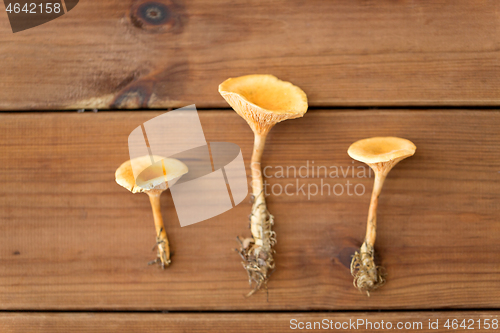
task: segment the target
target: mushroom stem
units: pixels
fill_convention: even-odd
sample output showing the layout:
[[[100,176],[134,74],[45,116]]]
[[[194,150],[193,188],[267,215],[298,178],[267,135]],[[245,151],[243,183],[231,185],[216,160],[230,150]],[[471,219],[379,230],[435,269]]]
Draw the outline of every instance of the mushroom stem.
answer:
[[[158,252],[157,258],[149,264],[160,263],[162,270],[171,263],[170,257],[170,253],[169,244],[161,213],[160,198],[162,191],[160,190],[151,190],[146,192],[148,194],[152,208],[154,220],[156,231],[156,244]]]
[[[271,226],[268,222],[270,215],[267,209],[265,198],[263,178],[261,164],[261,159],[265,144],[267,133],[265,134],[256,134],[255,136],[253,152],[251,161],[252,177],[252,188],[254,200],[253,204],[252,213],[250,217],[250,222],[251,230],[256,246],[260,246],[262,251],[267,253],[271,252],[272,243],[271,242]]]
[[[254,136],[254,145],[251,160],[252,184],[252,189],[254,197],[256,198],[262,195],[263,198],[263,177],[261,167],[261,161],[262,155],[264,150],[267,133],[261,134],[256,133]],[[263,201],[265,205],[265,200],[263,200]]]
[[[370,292],[380,287],[385,284],[385,276],[383,267],[379,267],[375,264],[374,257],[374,246],[376,238],[377,214],[378,200],[385,180],[390,170],[402,159],[397,159],[386,162],[374,163],[367,163],[374,171],[375,177],[368,214],[366,235],[365,240],[359,251],[354,254],[351,264],[351,273],[354,278],[353,284],[359,290],[365,292],[370,296]]]
[[[247,271],[249,278],[249,284],[255,283],[255,288],[246,296],[250,296],[262,287],[267,288],[267,282],[275,266],[273,255],[274,251],[271,247],[276,243],[275,234],[272,230],[273,220],[273,216],[268,212],[265,199],[264,186],[261,164],[261,159],[264,148],[267,135],[267,131],[263,133],[255,133],[253,152],[251,162],[253,203],[252,210],[250,217],[250,227],[252,235],[252,239],[241,242],[241,248],[239,252],[244,261],[243,265]]]
[[[376,229],[377,211],[378,201],[384,182],[386,178],[386,174],[384,174],[374,169],[375,176],[374,185],[372,192],[367,221],[367,229],[366,233],[365,242],[373,247],[376,239]]]

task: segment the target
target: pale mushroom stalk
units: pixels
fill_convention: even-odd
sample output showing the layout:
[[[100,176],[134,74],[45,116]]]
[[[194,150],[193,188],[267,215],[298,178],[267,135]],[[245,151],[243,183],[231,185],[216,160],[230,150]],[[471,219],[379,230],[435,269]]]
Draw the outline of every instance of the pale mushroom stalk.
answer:
[[[148,194],[152,209],[156,232],[156,236],[157,258],[148,264],[158,263],[162,269],[171,264],[169,244],[161,213],[160,197],[162,192],[173,186],[181,176],[188,172],[187,166],[177,159],[160,157],[155,155],[151,156],[147,155],[130,160],[124,163],[116,170],[115,175],[116,182],[133,193],[138,193],[143,192]]]
[[[145,192],[148,194],[152,208],[156,232],[156,245],[158,252],[156,259],[147,263],[150,264],[159,263],[162,267],[169,266],[171,262],[170,255],[170,249],[166,231],[161,213],[160,197],[162,192],[161,190],[152,190]]]
[[[414,154],[416,148],[414,144],[408,140],[394,137],[377,137],[358,141],[349,147],[348,153],[352,158],[365,163],[374,171],[375,177],[368,214],[366,235],[363,243],[359,251],[354,254],[351,264],[351,273],[354,278],[353,284],[359,290],[365,292],[370,296],[370,292],[380,287],[385,284],[385,274],[383,268],[376,265],[374,258],[374,248],[376,237],[377,215],[378,200],[385,180],[392,168],[400,161]]]
[[[260,246],[264,253],[270,252],[271,246],[276,242],[271,229],[273,218],[268,212],[265,198],[264,187],[264,181],[262,173],[261,160],[265,144],[267,133],[255,135],[253,151],[251,161],[252,183],[252,190],[253,202],[252,213],[250,217],[250,226],[254,240],[256,245]],[[270,237],[265,237],[265,235],[270,235]],[[267,220],[271,223],[266,223]],[[270,257],[272,260],[272,255]]]
[[[250,285],[256,284],[247,296],[251,295],[263,287],[267,289],[267,282],[275,266],[273,255],[274,251],[273,247],[276,242],[276,235],[272,228],[274,224],[274,217],[269,212],[267,208],[264,190],[264,182],[261,165],[261,160],[265,145],[267,135],[273,126],[278,122],[303,116],[307,110],[307,97],[301,89],[288,82],[282,81],[271,75],[249,75],[226,80],[219,87],[219,92],[239,115],[246,120],[254,133],[254,146],[251,160],[252,186],[252,193],[253,203],[250,218],[250,227],[253,238],[244,238],[238,237],[241,247],[238,252],[243,260],[242,264],[247,271]]]
[[[252,196],[253,200],[252,211],[250,215],[250,227],[253,238],[242,239],[238,237],[241,245],[240,254],[244,261],[243,264],[248,273],[250,285],[255,282],[255,288],[246,296],[250,296],[263,286],[267,288],[267,281],[275,267],[274,259],[273,255],[274,251],[273,247],[276,243],[275,232],[271,230],[274,223],[274,217],[268,212],[264,190],[264,182],[261,165],[261,160],[264,149],[267,132],[260,134],[256,133],[254,137],[254,146],[251,160],[252,186]]]
[[[391,168],[387,168],[387,165],[381,163],[380,165],[374,164],[367,164],[374,170],[375,178],[368,214],[366,235],[365,240],[360,249],[360,253],[356,252],[351,264],[351,271],[356,278],[354,284],[359,290],[366,291],[369,296],[369,291],[374,290],[385,284],[385,276],[382,268],[376,266],[374,260],[374,246],[376,238],[377,214],[378,201],[385,179]]]

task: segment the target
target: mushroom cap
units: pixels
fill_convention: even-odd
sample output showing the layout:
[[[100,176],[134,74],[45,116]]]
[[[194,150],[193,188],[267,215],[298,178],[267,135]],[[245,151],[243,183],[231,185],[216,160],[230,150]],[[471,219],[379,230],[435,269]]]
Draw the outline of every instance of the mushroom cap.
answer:
[[[369,164],[374,163],[388,162],[396,159],[401,160],[414,154],[416,150],[416,146],[410,141],[406,139],[395,137],[375,137],[361,140],[354,143],[349,147],[348,152],[349,156],[356,160]]]
[[[277,123],[287,119],[291,119],[301,117],[307,112],[308,106],[307,97],[305,93],[298,87],[289,82],[280,80],[272,75],[261,75],[255,74],[228,79],[219,85],[219,92],[222,96],[240,116],[245,119],[255,132],[260,133],[264,133]]]
[[[154,155],[147,155],[124,162],[115,172],[115,179],[118,184],[124,187],[133,193],[143,192],[154,189],[165,190],[174,184],[180,177],[188,172],[188,167],[182,162],[176,159],[163,157]],[[134,165],[134,169],[140,172],[136,181],[132,167],[132,162]],[[152,164],[152,159],[157,162]]]

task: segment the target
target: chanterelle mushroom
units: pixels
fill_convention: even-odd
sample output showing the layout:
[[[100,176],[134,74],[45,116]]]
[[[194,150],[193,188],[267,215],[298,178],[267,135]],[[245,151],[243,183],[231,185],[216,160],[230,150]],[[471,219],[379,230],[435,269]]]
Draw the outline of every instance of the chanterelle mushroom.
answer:
[[[179,160],[152,155],[147,155],[130,160],[125,162],[116,170],[115,175],[116,182],[133,193],[138,193],[143,192],[148,194],[152,208],[156,230],[156,243],[158,250],[157,258],[149,264],[159,263],[163,269],[171,263],[170,256],[169,244],[161,213],[160,204],[160,196],[163,191],[174,185],[180,177],[188,172],[187,166]],[[138,176],[135,179],[133,169]]]
[[[255,287],[247,296],[251,295],[263,286],[267,289],[267,281],[275,266],[273,256],[274,251],[272,247],[276,242],[275,234],[272,230],[274,218],[267,209],[264,192],[263,181],[261,170],[261,160],[267,134],[275,124],[284,120],[302,117],[307,111],[308,106],[306,94],[299,88],[288,82],[282,81],[271,75],[249,75],[228,79],[219,85],[219,92],[237,113],[246,120],[254,133],[254,146],[251,161],[253,204],[250,220],[250,226],[253,238],[239,239],[241,246],[239,253],[243,259],[243,265],[248,273],[250,286],[254,281]]]
[[[405,139],[394,137],[373,137],[375,138],[364,139],[356,142],[351,145],[348,150],[349,156],[356,160],[363,162],[370,166],[373,170],[375,174],[374,186],[372,193],[368,216],[365,240],[360,249],[353,257],[351,264],[351,273],[354,278],[354,286],[361,291],[366,291],[369,297],[369,292],[381,287],[385,282],[384,276],[379,268],[374,264],[374,245],[376,237],[376,214],[379,196],[381,192],[384,181],[391,169],[400,161],[414,154],[417,147],[410,141]]]

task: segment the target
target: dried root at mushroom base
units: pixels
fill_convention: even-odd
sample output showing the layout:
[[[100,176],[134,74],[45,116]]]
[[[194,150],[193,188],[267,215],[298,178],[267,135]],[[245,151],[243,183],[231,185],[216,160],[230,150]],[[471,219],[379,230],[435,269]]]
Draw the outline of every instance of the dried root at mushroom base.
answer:
[[[379,288],[385,284],[385,276],[386,276],[384,268],[376,265],[374,257],[374,248],[365,241],[361,247],[359,252],[355,252],[352,259],[350,269],[351,273],[354,278],[353,284],[359,291],[366,292],[369,297],[371,292]]]
[[[166,237],[166,233],[163,232],[164,228],[162,227],[159,232],[156,238],[156,243],[153,248],[153,252],[157,248],[157,258],[147,263],[149,265],[159,264],[162,269],[169,266],[171,263],[170,255],[171,257],[168,240]]]
[[[250,222],[250,228],[252,232],[252,237],[244,239],[240,237],[237,238],[240,244],[240,249],[237,251],[243,260],[242,264],[248,274],[249,282],[250,286],[254,285],[253,290],[246,296],[249,297],[262,288],[267,289],[267,283],[269,278],[275,269],[275,265],[273,255],[276,251],[272,248],[276,243],[276,234],[272,229],[274,222],[274,218],[267,209],[263,193],[262,192],[254,202],[252,208],[252,212],[249,218]]]

